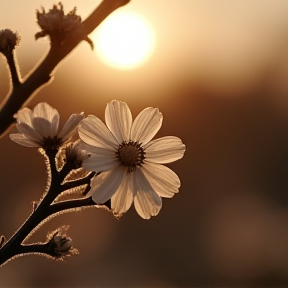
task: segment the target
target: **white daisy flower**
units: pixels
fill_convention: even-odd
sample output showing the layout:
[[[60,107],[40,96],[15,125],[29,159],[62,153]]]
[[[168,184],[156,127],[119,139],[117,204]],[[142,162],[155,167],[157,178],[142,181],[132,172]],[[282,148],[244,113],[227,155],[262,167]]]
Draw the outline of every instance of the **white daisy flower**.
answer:
[[[105,113],[106,126],[97,116],[90,115],[80,123],[78,130],[81,139],[87,144],[85,149],[92,155],[89,158],[83,161],[83,167],[88,170],[102,173],[91,180],[91,189],[88,193],[97,204],[102,204],[111,199],[111,205],[113,210],[116,214],[121,215],[129,209],[133,201],[137,212],[142,218],[147,219],[158,214],[162,206],[162,201],[161,197],[171,197],[178,192],[180,185],[180,181],[177,175],[173,171],[162,164],[173,162],[183,157],[185,150],[185,146],[178,137],[168,136],[151,141],[162,125],[163,116],[158,109],[149,107],[143,110],[136,118],[133,123],[130,109],[126,103],[113,100],[107,105]]]
[[[17,122],[16,127],[20,133],[10,134],[10,138],[15,142],[21,145],[28,147],[37,147],[48,148],[59,147],[63,143],[69,139],[75,131],[80,122],[84,117],[84,113],[76,114],[72,114],[60,132],[58,134],[58,128],[59,124],[60,116],[57,110],[53,108],[47,103],[38,103],[33,110],[33,111],[28,108],[24,108],[20,110],[17,114]]]

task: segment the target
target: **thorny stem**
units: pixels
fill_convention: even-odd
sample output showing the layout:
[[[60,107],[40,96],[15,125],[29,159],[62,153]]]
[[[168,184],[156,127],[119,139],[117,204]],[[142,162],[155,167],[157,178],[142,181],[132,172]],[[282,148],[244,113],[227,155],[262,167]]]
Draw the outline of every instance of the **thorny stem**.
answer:
[[[31,245],[23,245],[22,243],[41,222],[53,215],[66,210],[89,206],[95,206],[96,204],[91,197],[53,203],[56,197],[68,189],[72,189],[78,187],[79,184],[83,185],[85,184],[90,187],[90,180],[95,173],[91,173],[78,181],[71,181],[69,185],[62,185],[63,180],[71,170],[65,169],[65,163],[61,171],[57,171],[55,161],[55,157],[57,153],[57,150],[50,150],[46,152],[49,159],[49,163],[51,175],[51,181],[49,189],[42,200],[26,221],[12,237],[4,244],[0,250],[0,266],[7,262],[10,259],[16,256],[34,252],[48,254],[47,249],[43,246],[35,244]],[[62,172],[64,168],[66,175]]]
[[[42,62],[41,60],[40,64],[26,76],[23,82],[13,86],[11,93],[9,93],[0,106],[0,137],[3,137],[6,133],[11,125],[15,122],[14,116],[22,106],[28,102],[44,85],[47,85],[52,78],[52,74],[60,63],[79,43],[84,37],[77,39],[71,39],[71,41],[67,41],[60,49],[52,45],[48,53]],[[85,35],[82,36],[87,36],[109,15],[118,8],[127,4],[131,0],[103,0],[102,2],[88,18],[83,22]]]

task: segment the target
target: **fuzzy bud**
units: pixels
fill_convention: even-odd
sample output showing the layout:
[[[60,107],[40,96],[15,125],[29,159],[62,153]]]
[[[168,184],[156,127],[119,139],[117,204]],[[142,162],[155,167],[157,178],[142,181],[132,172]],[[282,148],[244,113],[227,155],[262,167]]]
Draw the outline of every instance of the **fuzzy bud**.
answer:
[[[69,237],[62,236],[60,235],[55,235],[53,239],[54,248],[54,252],[57,254],[61,254],[66,253],[72,248],[72,239]]]
[[[12,52],[19,43],[20,41],[20,36],[15,32],[9,29],[3,29],[5,30],[0,30],[0,52],[4,54],[5,55],[12,54]]]
[[[49,36],[52,43],[56,43],[56,45],[62,46],[66,41],[72,38],[76,38],[87,41],[93,50],[93,43],[91,39],[84,35],[82,21],[80,16],[76,14],[76,7],[71,11],[65,15],[63,9],[63,5],[60,1],[58,5],[53,5],[53,8],[46,12],[42,6],[42,11],[36,10],[37,22],[40,27],[41,27],[42,31],[38,32],[35,36],[36,40],[42,37]]]
[[[81,142],[77,141],[78,142],[70,143],[66,146],[66,160],[73,163],[74,164],[76,168],[80,168],[82,166],[82,162],[87,159],[90,155],[84,150]]]
[[[54,231],[47,236],[48,240],[49,240],[48,245],[50,253],[51,256],[62,260],[69,256],[79,253],[77,249],[73,248],[73,242],[71,238],[66,235],[67,229],[68,231],[69,226],[63,226],[61,227],[55,231]]]

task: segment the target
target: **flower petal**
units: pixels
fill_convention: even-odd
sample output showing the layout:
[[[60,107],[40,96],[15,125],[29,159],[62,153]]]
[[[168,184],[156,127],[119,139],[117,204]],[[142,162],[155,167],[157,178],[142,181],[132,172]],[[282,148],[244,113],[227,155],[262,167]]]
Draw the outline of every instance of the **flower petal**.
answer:
[[[180,180],[176,173],[167,167],[162,165],[151,163],[145,163],[141,168],[145,176],[157,194],[162,197],[170,198],[174,196],[174,194],[179,192],[180,182]]]
[[[81,120],[83,120],[84,116],[84,113],[82,112],[79,114],[72,114],[67,121],[60,132],[58,136],[59,139],[60,137],[64,141],[68,140],[70,138],[77,128]]]
[[[122,102],[114,100],[107,104],[105,112],[105,118],[106,124],[117,140],[120,145],[123,141],[129,140],[131,127],[132,125],[132,117],[131,112],[128,106],[125,102]]]
[[[53,127],[51,122],[50,122],[46,119],[37,117],[32,120],[32,123],[34,128],[37,132],[37,133],[41,134],[41,138],[48,138],[48,137],[52,138],[57,135],[57,131],[55,131],[55,127]]]
[[[112,195],[111,202],[111,207],[114,212],[118,215],[122,215],[124,213],[130,208],[133,201],[133,194],[131,184],[132,186],[132,174],[130,173],[124,173],[124,176],[119,188],[113,196]]]
[[[11,134],[9,135],[10,139],[18,144],[23,145],[21,146],[32,147],[38,147],[42,146],[37,143],[27,138],[21,134],[17,133],[14,134]]]
[[[53,120],[56,115],[60,116],[57,110],[49,105],[49,104],[44,102],[38,104],[34,107],[33,112],[34,117],[41,118],[43,118],[52,123]]]
[[[86,143],[92,146],[100,147],[105,148],[109,148],[113,150],[118,147],[118,143],[112,134],[107,127],[100,119],[93,115],[89,115],[88,117],[81,121],[78,130],[80,138]]]
[[[91,181],[91,188],[89,192],[88,191],[88,196],[91,196],[95,203],[100,204],[102,204],[109,200],[117,190],[119,187],[123,178],[125,171],[125,170],[122,166],[118,166],[112,170],[107,171],[102,173],[97,176],[94,177]]]
[[[23,122],[24,123],[20,122],[22,123],[17,123],[16,126],[19,132],[23,134],[24,137],[33,141],[40,142],[42,139],[42,137],[34,128],[27,124]]]
[[[33,113],[29,108],[25,107],[24,108],[18,111],[17,116],[17,122],[18,124],[23,123],[24,123],[29,126],[32,126],[32,119],[34,118]]]
[[[78,145],[78,147],[81,147],[79,148],[87,151],[87,152],[92,154],[107,155],[111,157],[115,156],[116,150],[117,149],[113,150],[111,148],[107,147],[103,148],[103,147],[90,146],[92,145],[87,144],[81,140],[79,141],[81,141]]]
[[[162,206],[162,200],[160,196],[156,194],[152,187],[140,169],[136,169],[136,171],[132,173],[134,174],[133,188],[132,188],[135,195],[134,200],[134,205],[137,212],[142,218],[146,219],[150,219],[152,215],[153,216],[156,216],[159,212]]]
[[[185,146],[180,138],[172,136],[167,136],[152,141],[148,143],[148,144],[144,146],[144,149],[146,153],[145,158],[146,161],[163,164],[164,163],[170,163],[182,158],[186,149]]]
[[[114,158],[109,155],[102,155],[96,154],[92,154],[85,160],[84,160],[82,165],[84,169],[90,171],[101,172],[110,170],[116,166],[120,165],[119,161],[116,160],[115,155]]]
[[[50,137],[52,138],[57,135],[60,117],[60,116],[57,110],[48,104],[44,102],[45,103],[40,103],[36,105],[33,111],[34,118],[32,121],[32,123],[35,129],[44,137]]]
[[[159,130],[161,127],[163,118],[162,113],[159,112],[159,109],[155,108],[149,107],[140,112],[134,121],[131,130],[131,140],[136,141],[143,144],[144,145],[152,139]]]

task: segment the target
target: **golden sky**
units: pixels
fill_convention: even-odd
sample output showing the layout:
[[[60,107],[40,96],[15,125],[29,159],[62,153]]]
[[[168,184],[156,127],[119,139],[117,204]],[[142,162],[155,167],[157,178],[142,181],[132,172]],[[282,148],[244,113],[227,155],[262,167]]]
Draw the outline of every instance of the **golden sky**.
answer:
[[[288,287],[288,235],[287,231],[288,211],[288,149],[288,84],[288,0],[133,0],[121,10],[138,13],[149,22],[155,33],[155,49],[146,63],[136,69],[121,71],[105,65],[87,43],[81,43],[56,71],[54,80],[37,94],[29,105],[33,107],[36,103],[45,101],[58,109],[63,122],[73,113],[83,111],[87,114],[94,114],[103,120],[106,103],[113,99],[125,101],[130,107],[134,117],[147,106],[159,107],[164,117],[163,126],[157,136],[175,135],[182,139],[187,148],[184,158],[170,166],[181,178],[180,192],[172,199],[164,199],[162,212],[150,222],[141,221],[132,210],[119,221],[98,210],[62,216],[48,224],[52,231],[58,223],[71,224],[71,235],[82,254],[63,265],[37,257],[24,257],[5,266],[0,281],[6,287],[97,287],[137,287],[200,287],[231,286],[251,287],[255,286]],[[0,163],[6,167],[0,172],[0,210],[5,220],[0,232],[9,237],[31,212],[30,202],[40,198],[45,183],[45,169],[41,156],[35,151],[15,144],[7,137],[0,141]],[[0,0],[0,29],[9,28],[17,30],[22,38],[20,46],[16,51],[23,76],[40,60],[49,48],[48,39],[33,40],[38,29],[34,12],[42,6],[49,10],[56,1],[48,0]],[[99,0],[62,0],[66,12],[76,6],[83,19],[99,4]],[[9,88],[7,72],[3,57],[0,57],[0,99],[3,99]]]
[[[159,0],[134,0],[126,6],[119,9],[135,12],[144,17],[154,29],[156,38],[156,48],[146,64],[134,71],[120,72],[100,62],[98,54],[91,52],[89,46],[83,42],[72,55],[73,59],[68,59],[61,71],[67,75],[77,67],[77,71],[85,69],[85,75],[78,75],[79,79],[91,88],[89,84],[97,82],[101,89],[108,90],[108,94],[121,90],[125,94],[130,94],[138,86],[142,94],[150,95],[157,90],[159,95],[166,95],[172,88],[170,84],[182,81],[182,85],[193,82],[208,83],[207,89],[232,92],[236,89],[249,89],[263,71],[271,69],[280,62],[283,63],[281,70],[287,71],[287,56],[285,59],[288,43],[288,22],[287,13],[288,5],[287,1],[253,0],[237,0],[233,1],[225,0],[179,0],[175,1]],[[25,75],[41,58],[49,46],[47,39],[34,40],[34,34],[39,30],[36,23],[35,10],[43,6],[47,9],[51,7],[54,1],[46,0],[44,4],[37,0],[18,1],[2,0],[0,14],[1,28],[10,27],[18,31],[22,38],[21,44],[17,52],[20,65]],[[65,11],[70,11],[74,6],[78,7],[78,12],[84,19],[101,1],[86,0],[82,1],[63,1]],[[3,74],[3,63],[0,68]],[[130,85],[126,85],[128,77]],[[149,100],[155,99],[154,94]]]

